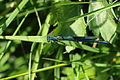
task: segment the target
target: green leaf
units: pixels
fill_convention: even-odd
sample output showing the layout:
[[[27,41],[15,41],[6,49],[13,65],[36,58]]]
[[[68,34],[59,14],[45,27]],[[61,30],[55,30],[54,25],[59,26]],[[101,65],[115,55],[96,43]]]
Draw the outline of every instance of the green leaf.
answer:
[[[60,23],[65,20],[66,20],[75,16],[81,15],[82,13],[82,11],[79,5],[68,5],[64,6],[58,6],[53,8],[52,11],[54,15],[54,16],[57,20],[58,24],[57,28],[52,31],[55,32],[50,35],[54,35],[57,36],[55,35],[70,36],[78,36],[85,35],[86,31],[86,26],[84,20],[84,18],[78,19],[74,22],[74,21],[69,22],[65,23]],[[57,3],[60,4],[62,3]]]
[[[72,68],[71,67],[67,67],[63,69],[62,72],[63,74],[67,75],[67,80],[74,80],[74,73]]]
[[[75,47],[70,46],[66,46],[65,48],[67,53],[68,53],[75,49]]]
[[[62,21],[62,23],[65,22],[73,21],[79,18],[81,18],[95,14],[101,12],[105,10],[107,10],[114,7],[119,6],[120,6],[120,2],[116,2],[116,3],[111,4],[107,6],[96,10],[82,15],[80,16],[76,16],[68,19],[64,21]]]
[[[69,46],[73,46],[73,47],[82,49],[93,52],[100,53],[98,52],[102,51],[97,48],[94,48],[87,45],[76,42],[72,41],[63,41],[59,42],[59,44]],[[103,50],[102,52],[104,52]]]
[[[110,41],[110,40],[115,33],[117,25],[116,27],[116,24],[112,18],[109,13],[111,13],[107,10],[106,12],[106,10],[100,13],[97,13],[88,17],[88,21],[90,29],[91,29],[96,36],[102,35],[100,36],[102,36],[104,40],[109,41]],[[104,6],[103,2],[93,2],[95,3],[91,3],[89,7],[89,12],[99,9],[104,7]]]

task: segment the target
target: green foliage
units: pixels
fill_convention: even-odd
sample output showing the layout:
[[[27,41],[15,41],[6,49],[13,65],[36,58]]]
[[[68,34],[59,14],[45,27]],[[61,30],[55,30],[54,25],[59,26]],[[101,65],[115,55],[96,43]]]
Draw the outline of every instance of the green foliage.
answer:
[[[111,13],[110,10],[105,10],[107,11],[104,11],[100,13],[95,14],[88,17],[89,20],[87,21],[90,22],[89,25],[90,28],[96,36],[97,36],[101,35],[105,40],[110,41],[111,37],[115,34],[117,25],[116,24],[112,17],[110,16],[113,16],[109,14]],[[89,7],[89,10],[90,12],[96,10],[100,8],[105,7],[103,2],[93,2],[95,3],[91,3]],[[109,27],[106,27],[107,26]]]
[[[17,0],[13,1],[9,0],[8,1],[0,0],[0,35],[1,33],[0,40],[0,80],[8,80],[16,78],[16,80],[74,80],[110,80],[108,79],[115,80],[119,80],[120,70],[120,47],[119,43],[120,39],[120,30],[119,26],[120,24],[119,20],[120,16],[120,1],[116,0],[96,0],[87,2],[83,2],[79,0],[73,1],[75,0],[33,0],[35,1],[29,0],[23,0],[21,1]],[[56,35],[65,36],[94,36],[99,38],[97,39],[104,40],[110,42],[110,44],[86,43],[71,41],[53,41],[47,42],[47,36],[58,36]]]

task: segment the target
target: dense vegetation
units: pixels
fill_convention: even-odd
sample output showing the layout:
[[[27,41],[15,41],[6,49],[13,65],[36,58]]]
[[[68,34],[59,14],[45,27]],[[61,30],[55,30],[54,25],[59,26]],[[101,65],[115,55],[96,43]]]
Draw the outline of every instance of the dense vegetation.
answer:
[[[0,0],[0,34],[1,34],[0,38],[3,37],[0,41],[0,80],[8,80],[6,79],[13,80],[120,80],[120,43],[119,45],[120,37],[119,39],[120,32],[120,1],[118,0]],[[107,41],[111,44],[97,43],[84,42],[68,41],[46,41],[47,36],[59,36],[57,35],[64,36],[94,36],[99,40]],[[16,36],[20,36],[19,40],[15,35]],[[28,40],[28,36],[32,36],[29,38]]]

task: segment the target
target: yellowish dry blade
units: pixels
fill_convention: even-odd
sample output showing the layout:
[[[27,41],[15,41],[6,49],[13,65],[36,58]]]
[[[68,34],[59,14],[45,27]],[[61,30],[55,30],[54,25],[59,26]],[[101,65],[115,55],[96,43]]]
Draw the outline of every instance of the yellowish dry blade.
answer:
[[[0,36],[0,39],[13,40],[28,41],[29,42],[41,42],[45,43],[49,41],[47,41],[47,36]]]

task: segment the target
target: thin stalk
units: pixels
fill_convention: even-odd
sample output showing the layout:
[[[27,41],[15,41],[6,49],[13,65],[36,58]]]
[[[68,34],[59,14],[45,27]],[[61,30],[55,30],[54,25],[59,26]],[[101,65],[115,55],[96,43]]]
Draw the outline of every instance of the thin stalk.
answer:
[[[54,80],[60,80],[60,68],[58,67],[59,68],[55,68],[54,71]],[[62,60],[63,48],[62,46],[61,46],[58,51],[56,57],[56,59]],[[59,62],[55,62],[55,65],[61,64]]]
[[[62,63],[64,64],[60,64],[48,67],[40,69],[33,71],[32,70],[32,74],[35,73],[44,71],[52,69],[59,67],[66,66],[70,64],[66,64]],[[22,76],[28,75],[30,73],[26,72],[21,74],[20,74],[8,77],[4,78],[1,78],[0,80],[7,80],[15,78]]]

